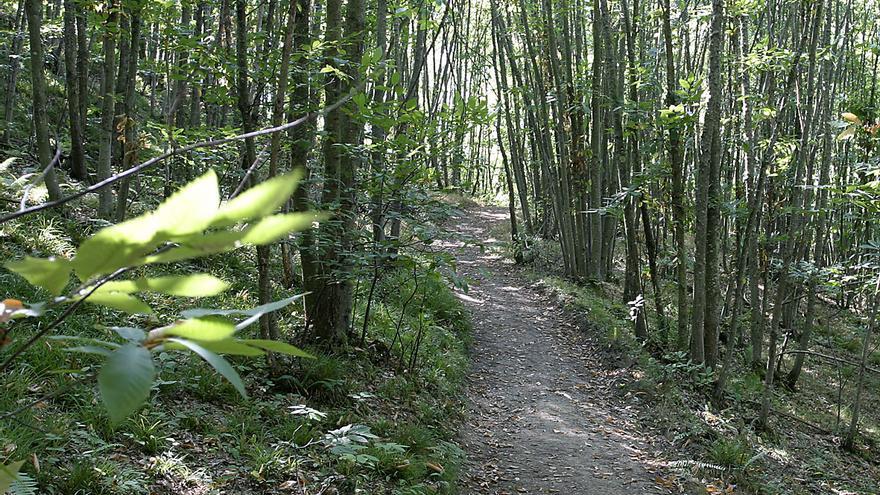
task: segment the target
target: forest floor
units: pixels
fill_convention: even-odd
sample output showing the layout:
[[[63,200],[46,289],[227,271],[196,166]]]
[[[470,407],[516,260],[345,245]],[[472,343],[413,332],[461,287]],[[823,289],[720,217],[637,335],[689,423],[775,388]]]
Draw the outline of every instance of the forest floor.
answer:
[[[662,449],[663,438],[643,434],[636,423],[636,405],[614,391],[617,375],[605,364],[608,360],[601,345],[579,329],[577,318],[565,311],[556,300],[532,283],[524,271],[513,264],[502,252],[503,240],[493,238],[491,233],[508,220],[506,209],[497,207],[473,207],[455,221],[458,232],[477,241],[473,243],[449,243],[448,248],[457,254],[459,274],[466,276],[471,288],[458,294],[473,315],[473,362],[469,388],[469,417],[459,436],[468,459],[461,485],[463,494],[559,493],[605,495],[639,493],[669,493],[659,472],[663,470]]]
[[[863,436],[855,453],[840,448],[840,429],[847,424],[847,404],[840,404],[841,387],[852,387],[854,369],[811,360],[798,391],[775,390],[773,401],[773,431],[759,435],[752,427],[763,386],[758,374],[740,369],[730,383],[728,402],[721,411],[709,406],[706,399],[713,383],[713,375],[690,364],[682,353],[670,352],[659,359],[646,352],[632,336],[627,307],[615,281],[580,285],[560,278],[554,242],[534,239],[526,254],[530,262],[520,267],[513,262],[507,208],[462,204],[463,211],[446,224],[458,237],[443,247],[458,258],[458,273],[470,286],[456,293],[472,315],[473,340],[467,402],[469,416],[457,439],[468,457],[460,482],[462,494],[586,494],[673,493],[795,495],[836,493],[850,495],[879,494],[880,468],[876,454],[878,389],[873,377],[867,389]],[[815,345],[850,362],[859,358],[860,321],[846,311],[822,306],[823,320],[836,323],[819,328]],[[871,363],[880,364],[880,351],[873,350]]]

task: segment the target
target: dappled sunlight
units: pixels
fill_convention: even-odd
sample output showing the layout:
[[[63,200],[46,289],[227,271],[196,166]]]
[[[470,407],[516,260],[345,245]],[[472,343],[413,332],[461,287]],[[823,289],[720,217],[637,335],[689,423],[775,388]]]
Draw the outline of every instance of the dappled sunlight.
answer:
[[[483,304],[484,302],[483,300],[471,297],[466,294],[458,292],[455,293],[455,294],[457,298],[470,303],[479,304]]]
[[[668,493],[663,487],[657,486],[651,473],[660,471],[664,463],[644,447],[653,443],[609,402],[608,392],[599,384],[614,379],[614,371],[595,368],[596,362],[586,358],[591,352],[570,344],[568,330],[574,327],[561,316],[558,308],[533,286],[524,285],[516,269],[501,252],[489,254],[475,245],[459,245],[455,246],[461,272],[479,284],[471,287],[464,300],[474,314],[475,338],[471,430],[465,433],[465,445],[470,445],[477,458],[472,467],[472,479],[497,477],[514,480],[512,490],[527,491],[538,481],[562,493],[582,493],[586,487],[616,493],[624,480],[643,493]],[[459,227],[479,239],[479,235],[507,221],[506,211],[496,207],[459,219]],[[498,239],[487,236],[494,243]]]
[[[213,489],[214,483],[204,468],[194,470],[189,467],[186,455],[168,451],[149,459],[149,469],[154,472],[162,478],[161,484],[166,484],[172,491],[184,490],[188,493],[195,495],[209,494]]]
[[[880,494],[880,49],[880,0],[725,1],[389,0],[9,0],[0,3],[4,116],[0,143],[0,494],[193,495],[449,495]]]

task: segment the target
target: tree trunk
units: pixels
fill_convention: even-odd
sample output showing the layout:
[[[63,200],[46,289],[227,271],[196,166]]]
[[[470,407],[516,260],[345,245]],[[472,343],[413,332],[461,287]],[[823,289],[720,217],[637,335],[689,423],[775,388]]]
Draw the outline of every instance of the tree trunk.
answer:
[[[853,401],[850,425],[842,444],[846,448],[853,449],[858,431],[862,402],[862,396],[865,386],[866,364],[871,352],[871,339],[877,324],[878,302],[878,294],[880,294],[880,277],[878,277],[873,293],[870,297],[871,314],[869,322],[865,329],[861,343],[862,353],[859,366],[856,385],[856,392]]]
[[[117,17],[118,5],[117,0],[109,0],[108,6],[109,10],[104,32],[103,47],[104,61],[101,92],[102,96],[99,148],[99,154],[97,166],[97,181],[105,180],[112,175],[112,149],[114,133],[115,93]],[[111,188],[104,188],[99,193],[99,200],[98,215],[103,218],[110,218],[113,211],[113,196]]]
[[[699,164],[695,186],[696,190],[696,221],[695,234],[696,252],[694,270],[694,288],[691,333],[691,359],[697,363],[704,363],[713,368],[717,357],[717,286],[718,268],[717,263],[718,207],[718,179],[721,155],[720,136],[721,102],[721,59],[724,35],[724,0],[713,0],[709,55],[708,81],[709,95],[700,146]]]
[[[673,122],[668,129],[669,155],[671,166],[672,184],[671,193],[676,259],[677,307],[677,347],[682,350],[687,347],[688,339],[688,290],[687,271],[688,259],[685,234],[686,214],[684,194],[684,163],[683,152],[680,135],[679,122]],[[675,90],[678,84],[675,67],[673,42],[670,17],[670,0],[663,0],[663,19],[662,17],[666,67],[666,104],[671,107],[677,104],[678,100]]]
[[[26,16],[24,10],[25,4],[22,0],[19,4],[14,24],[15,34],[13,35],[8,57],[10,66],[7,82],[4,117],[3,143],[8,143],[10,137],[15,107],[15,100],[17,93],[18,74],[20,71],[19,55],[21,51],[25,35],[23,31]]]
[[[83,135],[81,103],[79,81],[77,67],[77,44],[75,0],[64,0],[63,29],[65,72],[65,83],[67,92],[68,116],[70,130],[71,150],[70,154],[71,164],[71,175],[82,182],[88,178],[88,172],[85,160]]]
[[[137,161],[137,153],[140,145],[137,127],[137,117],[136,112],[137,106],[135,88],[140,51],[141,13],[142,7],[136,6],[129,13],[129,19],[130,34],[127,64],[120,72],[120,79],[123,83],[122,92],[122,130],[124,138],[122,144],[123,152],[121,170],[127,170],[133,167]],[[135,176],[131,176],[121,181],[119,187],[115,215],[115,220],[119,222],[123,221],[126,215],[130,185]]]
[[[41,15],[42,5],[39,0],[25,0],[25,7],[29,34],[31,75],[33,94],[33,123],[37,148],[38,170],[48,167],[44,179],[51,200],[61,199],[61,192],[54,166],[52,162],[53,153],[50,146],[47,117],[47,96],[45,76],[43,68],[43,51],[41,33]]]

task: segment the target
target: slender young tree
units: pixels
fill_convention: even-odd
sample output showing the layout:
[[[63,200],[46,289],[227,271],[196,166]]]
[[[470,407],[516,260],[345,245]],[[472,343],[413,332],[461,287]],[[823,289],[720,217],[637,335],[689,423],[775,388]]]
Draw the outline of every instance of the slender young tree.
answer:
[[[88,175],[84,152],[83,127],[79,80],[77,64],[77,49],[76,14],[75,0],[64,0],[63,26],[65,76],[65,84],[67,92],[68,117],[70,132],[71,149],[70,153],[71,161],[71,175],[75,178],[82,181],[87,179]]]
[[[97,177],[99,181],[109,178],[112,174],[112,151],[115,133],[114,129],[116,101],[115,86],[118,27],[119,4],[117,0],[108,0],[106,18],[103,33],[103,65],[101,89],[100,137],[98,143],[99,152],[97,166]],[[104,188],[99,193],[99,199],[98,214],[103,218],[109,218],[113,211],[113,200],[112,189]]]
[[[33,124],[37,149],[38,169],[45,169],[44,179],[51,200],[58,200],[62,194],[53,162],[53,154],[49,138],[47,110],[47,93],[44,69],[44,54],[41,35],[42,17],[42,4],[37,0],[24,0],[29,36],[30,52],[31,79],[33,91]]]

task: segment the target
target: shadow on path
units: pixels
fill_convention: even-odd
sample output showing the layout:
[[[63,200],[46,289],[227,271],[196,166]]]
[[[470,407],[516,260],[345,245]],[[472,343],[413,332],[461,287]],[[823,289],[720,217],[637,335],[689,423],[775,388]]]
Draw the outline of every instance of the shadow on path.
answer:
[[[462,494],[543,494],[547,493],[603,495],[620,494],[669,494],[668,490],[658,485],[653,471],[661,466],[651,453],[650,440],[639,436],[627,408],[612,404],[606,370],[601,367],[596,344],[578,332],[555,302],[538,290],[499,251],[502,241],[490,238],[492,228],[508,220],[505,209],[486,207],[470,210],[455,220],[458,231],[482,242],[486,249],[449,241],[445,247],[458,256],[459,272],[469,278],[470,291],[458,294],[472,314],[474,330],[473,363],[469,388],[469,417],[459,436],[469,460],[461,484]]]

